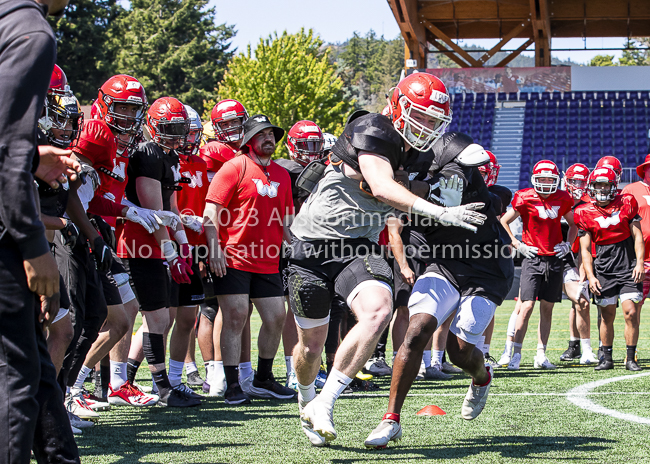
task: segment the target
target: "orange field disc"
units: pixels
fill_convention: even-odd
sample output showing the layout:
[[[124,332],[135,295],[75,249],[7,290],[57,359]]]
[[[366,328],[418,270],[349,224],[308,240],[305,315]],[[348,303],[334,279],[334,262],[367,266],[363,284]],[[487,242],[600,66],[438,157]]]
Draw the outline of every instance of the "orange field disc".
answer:
[[[442,409],[435,405],[430,405],[425,407],[419,411],[417,413],[418,416],[427,416],[444,415],[447,413],[446,412],[442,410]]]

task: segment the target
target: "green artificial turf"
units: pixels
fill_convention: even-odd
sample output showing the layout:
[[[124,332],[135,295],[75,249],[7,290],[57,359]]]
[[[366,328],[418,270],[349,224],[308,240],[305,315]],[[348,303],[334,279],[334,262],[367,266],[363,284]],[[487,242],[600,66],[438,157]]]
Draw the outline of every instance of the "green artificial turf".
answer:
[[[376,394],[355,394],[343,397],[337,402],[334,417],[339,437],[329,448],[312,448],[299,428],[297,403],[259,400],[246,407],[227,407],[221,399],[206,398],[201,407],[186,410],[118,407],[101,414],[100,424],[77,438],[83,463],[345,463],[368,462],[395,463],[444,462],[480,463],[520,462],[525,463],[631,463],[650,462],[650,425],[634,423],[581,409],[568,401],[566,393],[574,387],[606,378],[631,375],[622,365],[625,351],[622,313],[617,316],[614,349],[615,370],[598,373],[592,367],[560,363],[559,356],[567,347],[569,303],[556,306],[548,352],[548,358],[559,366],[556,371],[539,371],[531,367],[536,345],[537,311],[531,320],[529,333],[524,344],[522,368],[518,371],[497,370],[486,408],[478,418],[469,422],[460,418],[460,410],[470,379],[461,373],[449,381],[416,381],[402,411],[403,441],[384,450],[365,450],[363,441],[385,413],[390,378],[375,379],[381,388]],[[589,399],[604,407],[650,419],[650,375],[611,383],[594,389]],[[503,349],[507,323],[515,302],[509,301],[497,310],[495,331],[491,351],[497,359]],[[642,323],[641,338],[638,345],[640,366],[650,373],[650,347],[648,325]],[[417,410],[434,403],[448,413],[444,416],[416,417]],[[275,377],[283,380],[286,372],[281,347],[275,365]],[[145,362],[137,380],[144,384],[151,384]],[[598,346],[594,307],[592,311],[592,337],[594,348]],[[260,323],[256,313],[253,320],[254,339]]]

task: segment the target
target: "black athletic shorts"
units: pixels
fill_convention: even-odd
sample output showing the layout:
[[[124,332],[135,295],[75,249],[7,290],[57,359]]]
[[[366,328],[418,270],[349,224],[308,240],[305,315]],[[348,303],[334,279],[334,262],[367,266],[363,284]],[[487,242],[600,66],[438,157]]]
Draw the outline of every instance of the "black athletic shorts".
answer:
[[[98,272],[99,278],[102,285],[105,299],[107,305],[109,306],[122,304],[122,300],[119,289],[118,285],[111,271],[105,272]]]
[[[195,306],[201,304],[205,301],[205,294],[202,280],[200,276],[199,262],[193,261],[192,268],[193,274],[189,276],[191,282],[188,284],[179,284],[171,280],[171,290],[170,303],[172,307]]]
[[[128,258],[127,262],[133,285],[134,292],[135,292],[142,311],[153,311],[164,308],[170,307],[170,295],[171,285],[167,266],[163,259]]]
[[[282,279],[279,272],[270,274],[255,273],[231,268],[227,268],[226,276],[218,277],[214,274],[211,275],[213,283],[213,291],[215,295],[225,295],[246,294],[252,299],[274,297],[282,297],[284,294],[282,284]]]
[[[59,304],[60,308],[65,309],[70,309],[70,302],[67,290],[63,278],[60,273],[59,286],[60,284],[60,302]]]
[[[562,301],[562,290],[564,261],[554,256],[536,256],[533,258],[523,258],[522,265],[520,283],[520,295],[521,301],[536,301],[537,299],[555,303]]]
[[[394,307],[397,308],[402,306],[407,307],[412,290],[412,286],[410,285],[402,278],[399,265],[395,259],[393,261],[393,268],[395,288]],[[423,274],[426,268],[426,264],[420,260],[407,256],[407,263],[415,275],[415,280]]]
[[[353,290],[361,283],[367,281],[377,281],[385,283],[389,289],[393,290],[393,272],[380,253],[380,246],[366,239],[302,241],[294,238],[289,263],[289,295],[292,312],[299,317],[314,319],[323,319],[329,315],[332,299],[336,292],[346,302]]]

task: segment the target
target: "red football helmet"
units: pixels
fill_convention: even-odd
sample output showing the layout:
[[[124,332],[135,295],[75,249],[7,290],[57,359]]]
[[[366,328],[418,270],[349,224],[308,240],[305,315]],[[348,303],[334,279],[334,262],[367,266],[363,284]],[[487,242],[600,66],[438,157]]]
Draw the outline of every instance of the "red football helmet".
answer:
[[[414,73],[402,80],[393,90],[390,106],[391,115],[394,127],[409,145],[420,151],[428,151],[432,146],[442,135],[452,119],[450,105],[450,99],[444,83],[436,77],[427,73]]]
[[[589,170],[587,166],[577,162],[569,167],[564,174],[564,181],[567,192],[575,199],[578,200],[582,198],[585,192],[585,191],[589,177]]]
[[[617,182],[620,182],[620,178],[622,173],[622,165],[620,161],[614,156],[604,156],[596,163],[596,168],[604,167],[608,167],[613,170],[616,174],[617,178]]]
[[[143,124],[147,108],[147,101],[144,89],[138,80],[128,75],[116,75],[107,80],[99,90],[98,97],[94,104],[97,118],[104,120],[113,131],[119,134],[127,134],[131,136],[128,141],[123,141],[117,136],[118,152],[126,152],[135,146]],[[135,105],[136,111],[134,115],[126,115],[121,113],[118,108],[119,104]]]
[[[76,143],[83,124],[83,113],[77,100],[68,85],[66,75],[59,66],[55,65],[53,71],[49,88],[46,96],[45,103],[42,115],[38,121],[38,125],[41,130],[46,136],[50,144],[57,147],[66,149],[72,146]]]
[[[617,196],[618,181],[618,177],[615,171],[609,167],[603,166],[594,169],[588,179],[587,192],[590,197],[599,202],[604,202],[613,200]],[[608,184],[608,186],[597,188],[595,184]]]
[[[146,132],[150,139],[159,146],[170,150],[183,148],[190,128],[190,123],[187,112],[184,105],[177,99],[172,97],[163,97],[158,99],[149,107],[146,118]]]
[[[287,146],[291,158],[298,163],[305,166],[310,162],[324,157],[324,137],[320,128],[316,123],[306,120],[302,120],[293,125],[288,133],[287,140]]]
[[[555,163],[549,160],[542,160],[534,165],[531,180],[534,189],[538,194],[549,195],[554,193],[557,191],[560,181],[559,171]],[[553,181],[549,183],[538,181],[542,178],[551,178]]]
[[[203,126],[199,113],[188,105],[184,105],[187,112],[190,125],[188,134],[184,150],[185,156],[190,156],[195,155],[198,151],[203,133]]]
[[[243,134],[243,125],[247,120],[249,115],[243,105],[236,100],[230,99],[226,99],[217,103],[212,110],[211,115],[212,123],[217,140],[226,143],[239,142]]]
[[[498,179],[498,175],[501,167],[498,163],[496,156],[489,150],[485,150],[489,157],[489,161],[485,164],[477,167],[483,177],[485,182],[488,187],[492,186],[496,184]]]

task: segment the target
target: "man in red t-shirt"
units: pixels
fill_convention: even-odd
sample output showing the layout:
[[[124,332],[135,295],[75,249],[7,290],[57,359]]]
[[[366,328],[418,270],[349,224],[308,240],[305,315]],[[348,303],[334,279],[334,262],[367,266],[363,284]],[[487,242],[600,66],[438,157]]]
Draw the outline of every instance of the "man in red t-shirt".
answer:
[[[600,332],[603,356],[594,370],[606,370],[613,369],[612,350],[614,331],[613,325],[616,313],[616,308],[620,297],[625,320],[625,328],[624,335],[627,349],[625,364],[627,370],[636,371],[641,370],[636,361],[636,347],[639,336],[639,318],[643,297],[643,289],[644,269],[643,260],[645,253],[644,240],[640,224],[642,220],[638,213],[639,209],[637,202],[632,195],[617,194],[618,177],[614,171],[607,167],[595,168],[589,178],[588,192],[593,201],[580,205],[575,211],[575,219],[579,230],[581,251],[584,267],[594,299],[601,312],[601,321]],[[592,242],[596,244],[596,259],[592,257]]]
[[[536,300],[540,299],[540,322],[538,332],[537,354],[534,359],[534,368],[554,369],[545,352],[550,333],[553,305],[562,300],[563,266],[562,258],[569,253],[577,232],[573,220],[573,200],[567,192],[558,189],[560,179],[558,168],[552,161],[542,160],[534,166],[532,176],[533,188],[524,189],[515,193],[512,203],[512,208],[501,219],[501,223],[511,238],[513,245],[524,257],[522,264],[520,283],[520,298],[522,302],[515,328],[513,343],[513,356],[507,368],[511,370],[518,370],[521,360],[521,347]],[[523,223],[522,241],[517,240],[508,225],[521,215]],[[563,241],[561,226],[562,216],[570,226],[567,241]]]
[[[285,318],[283,285],[279,270],[279,259],[283,240],[290,241],[289,225],[293,217],[293,206],[290,176],[287,171],[271,160],[276,144],[284,134],[283,130],[271,124],[265,115],[256,115],[246,120],[241,147],[242,155],[225,163],[211,183],[206,200],[204,227],[210,251],[209,262],[213,274],[214,290],[223,314],[223,326],[221,336],[222,355],[227,386],[225,403],[234,405],[250,403],[250,396],[241,390],[237,369],[240,358],[241,336],[249,312],[249,299],[257,308],[263,321],[258,340],[259,359],[257,372],[249,390],[256,396],[264,398],[292,399],[296,392],[275,381],[272,371],[273,361],[279,345]]]
[[[636,172],[642,180],[627,185],[622,191],[623,194],[630,194],[636,199],[641,219],[640,225],[643,233],[645,248],[644,264],[645,276],[643,284],[643,293],[644,301],[650,291],[650,172],[647,168],[650,163],[650,155],[647,155],[644,162],[636,168]]]

